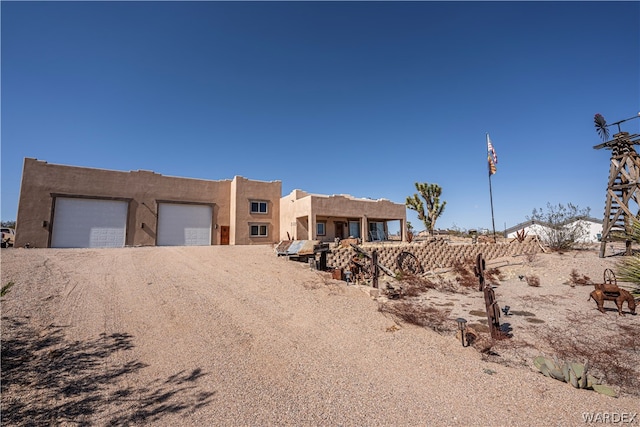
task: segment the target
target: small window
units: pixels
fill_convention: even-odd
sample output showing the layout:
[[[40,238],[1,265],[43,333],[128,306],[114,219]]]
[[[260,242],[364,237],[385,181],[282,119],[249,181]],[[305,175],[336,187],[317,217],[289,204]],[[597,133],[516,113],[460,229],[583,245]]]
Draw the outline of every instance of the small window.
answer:
[[[360,225],[359,221],[349,221],[348,223],[349,233],[350,237],[356,238],[360,238]]]
[[[324,222],[319,222],[315,225],[317,225],[317,235],[321,236],[325,236],[326,234],[326,223]]]
[[[251,201],[251,213],[267,213],[267,202],[265,201]]]
[[[250,225],[250,236],[253,237],[267,237],[268,235],[268,226],[265,224],[252,224],[254,225]]]

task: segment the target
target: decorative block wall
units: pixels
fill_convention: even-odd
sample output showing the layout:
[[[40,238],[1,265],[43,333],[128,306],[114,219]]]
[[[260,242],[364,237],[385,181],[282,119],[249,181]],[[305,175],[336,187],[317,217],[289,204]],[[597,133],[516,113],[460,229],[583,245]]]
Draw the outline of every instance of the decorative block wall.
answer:
[[[443,240],[437,240],[432,242],[408,243],[393,245],[371,245],[361,246],[366,252],[371,253],[377,249],[379,263],[393,271],[397,270],[397,259],[401,252],[410,252],[421,262],[423,269],[427,271],[442,268],[452,267],[455,262],[467,259],[475,260],[478,254],[482,253],[486,261],[497,258],[541,252],[540,246],[535,242],[528,242],[522,243],[515,241],[507,243],[450,244]],[[348,268],[350,260],[357,252],[351,247],[342,247],[340,248],[332,248],[327,258],[328,266],[336,268]]]

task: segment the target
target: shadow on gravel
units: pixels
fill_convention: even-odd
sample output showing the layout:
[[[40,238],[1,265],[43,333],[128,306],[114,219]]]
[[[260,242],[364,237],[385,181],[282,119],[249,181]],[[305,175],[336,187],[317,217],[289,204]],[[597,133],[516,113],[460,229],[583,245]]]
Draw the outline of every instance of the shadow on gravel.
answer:
[[[135,377],[127,381],[127,377],[138,372],[148,365],[136,360],[130,360],[118,365],[108,358],[118,352],[122,352],[122,359],[126,360],[126,352],[134,347],[131,335],[126,333],[102,334],[97,339],[71,342],[64,339],[63,327],[50,325],[39,332],[30,327],[26,318],[19,319],[2,317],[1,376],[2,425],[31,425],[53,425],[69,423],[80,425],[100,424],[115,425],[125,425],[157,421],[165,415],[180,413],[190,413],[208,404],[214,393],[198,390],[197,381],[205,375],[199,368],[190,372],[182,371],[163,380],[159,379],[144,385],[138,383]]]

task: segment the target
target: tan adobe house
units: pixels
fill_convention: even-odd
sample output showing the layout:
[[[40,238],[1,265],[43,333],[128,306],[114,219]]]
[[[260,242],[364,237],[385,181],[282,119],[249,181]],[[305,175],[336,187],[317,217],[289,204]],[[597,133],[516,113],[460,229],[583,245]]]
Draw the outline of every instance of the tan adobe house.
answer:
[[[273,244],[290,234],[292,238],[326,240],[353,235],[366,241],[375,240],[386,231],[386,221],[399,220],[403,230],[406,212],[404,206],[384,200],[355,199],[349,196],[331,196],[309,195],[299,190],[282,199],[282,181],[257,181],[238,176],[230,180],[205,180],[167,176],[144,170],[126,172],[52,164],[27,157],[24,163],[17,217],[15,245],[19,247],[94,247]],[[296,221],[295,235],[291,235],[291,224]],[[281,212],[285,198],[289,206]],[[305,228],[316,232],[304,235]],[[359,236],[353,234],[358,228]]]
[[[237,176],[230,180],[212,181],[165,176],[149,171],[136,171],[126,172],[49,164],[43,161],[27,158],[24,163],[16,226],[16,246],[45,247],[115,247],[144,245],[190,245],[259,244],[272,243],[279,238],[279,201],[281,194],[281,181],[266,182],[250,180]]]
[[[386,240],[388,233],[388,221],[399,221],[401,230],[403,230],[402,241],[406,240],[405,222],[406,218],[406,206],[383,199],[376,200],[357,198],[347,195],[334,195],[330,196],[314,194],[310,194],[300,190],[293,190],[290,194],[282,198],[280,202],[280,213],[281,217],[280,236],[281,240],[309,240],[334,241],[334,239],[359,238],[365,241],[373,241]]]

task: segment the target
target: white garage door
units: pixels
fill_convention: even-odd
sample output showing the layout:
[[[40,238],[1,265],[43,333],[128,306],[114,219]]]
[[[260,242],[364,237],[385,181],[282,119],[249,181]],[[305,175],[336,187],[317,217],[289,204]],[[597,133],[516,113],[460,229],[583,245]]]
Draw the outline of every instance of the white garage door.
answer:
[[[124,201],[72,198],[56,198],[53,226],[51,246],[57,248],[83,248],[106,247],[123,247],[125,243],[128,202]]]
[[[162,246],[187,246],[210,245],[211,241],[212,206],[165,203],[160,203],[158,209],[158,222],[157,245]]]

